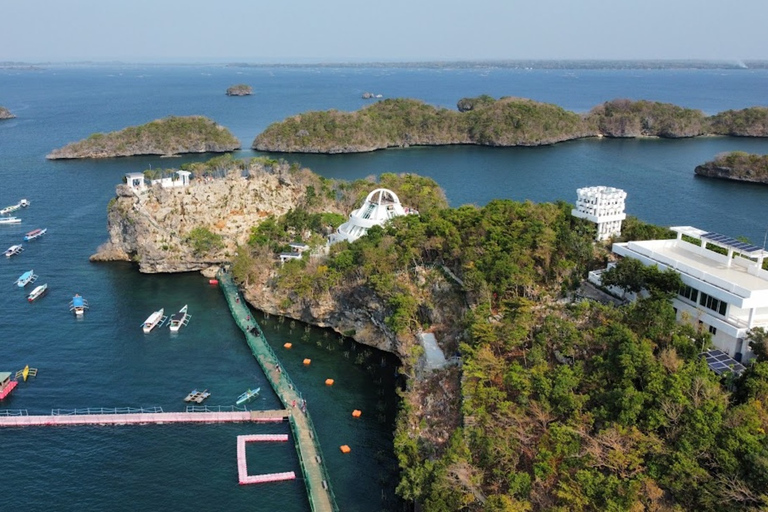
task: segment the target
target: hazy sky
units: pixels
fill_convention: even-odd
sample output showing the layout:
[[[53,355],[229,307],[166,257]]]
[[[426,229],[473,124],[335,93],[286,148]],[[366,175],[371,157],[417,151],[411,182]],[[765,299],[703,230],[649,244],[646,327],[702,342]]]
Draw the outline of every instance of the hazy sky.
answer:
[[[0,61],[120,60],[132,62],[208,62],[231,61],[268,62],[316,62],[502,59],[768,59],[768,0],[382,0],[0,0],[3,23],[0,32]]]

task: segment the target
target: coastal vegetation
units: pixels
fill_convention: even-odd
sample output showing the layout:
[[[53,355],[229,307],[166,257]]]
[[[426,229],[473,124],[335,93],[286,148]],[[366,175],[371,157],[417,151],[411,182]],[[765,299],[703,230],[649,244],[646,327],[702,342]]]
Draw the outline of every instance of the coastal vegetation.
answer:
[[[251,86],[246,84],[238,84],[229,87],[226,92],[226,96],[245,96],[250,95],[254,92]]]
[[[180,117],[172,116],[162,119],[155,120],[143,125],[130,127],[114,132],[93,134],[85,139],[54,150],[46,158],[51,159],[102,158],[141,155],[174,155],[186,153],[227,152],[240,148],[240,143],[226,128],[203,116],[190,116]]]
[[[315,153],[342,153],[363,152],[395,147],[470,144],[490,146],[528,146],[547,145],[580,138],[602,136],[619,138],[634,137],[684,138],[713,134],[749,136],[768,136],[768,109],[761,107],[725,112],[708,118],[699,110],[680,107],[672,104],[642,100],[615,99],[594,107],[588,114],[580,115],[563,109],[559,106],[521,98],[503,97],[497,100],[487,94],[476,97],[459,99],[456,111],[431,106],[414,99],[389,99],[377,102],[354,112],[328,111],[307,112],[272,124],[254,139],[252,148],[263,151]]]
[[[9,111],[6,107],[0,106],[0,120],[7,119],[11,119],[17,117]]]
[[[715,159],[698,166],[694,169],[697,175],[734,180],[768,184],[768,155],[758,155],[737,151],[717,155]]]

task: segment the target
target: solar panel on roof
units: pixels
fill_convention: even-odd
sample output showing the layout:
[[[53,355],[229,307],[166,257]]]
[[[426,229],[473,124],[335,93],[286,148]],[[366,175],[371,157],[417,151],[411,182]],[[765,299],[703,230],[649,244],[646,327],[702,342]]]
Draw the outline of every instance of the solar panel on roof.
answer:
[[[762,250],[761,248],[752,244],[740,241],[734,238],[714,232],[708,232],[701,235],[702,239],[707,239],[744,252],[749,253],[756,252]]]

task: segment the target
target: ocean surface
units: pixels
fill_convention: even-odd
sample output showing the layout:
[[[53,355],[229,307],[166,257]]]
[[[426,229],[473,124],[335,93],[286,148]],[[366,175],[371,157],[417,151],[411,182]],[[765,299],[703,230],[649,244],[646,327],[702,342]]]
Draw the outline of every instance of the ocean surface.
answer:
[[[27,197],[32,206],[18,212],[22,224],[0,227],[0,250],[20,242],[26,249],[21,255],[0,260],[0,283],[6,283],[0,298],[0,371],[16,371],[28,364],[39,369],[38,376],[20,385],[0,406],[45,415],[56,409],[99,407],[161,407],[166,411],[184,410],[183,398],[193,387],[211,390],[210,405],[231,405],[243,390],[260,385],[262,392],[251,408],[276,408],[278,403],[229,314],[222,293],[199,274],[142,275],[130,264],[92,264],[87,259],[106,238],[106,207],[124,173],[206,159],[210,154],[168,159],[144,157],[90,161],[46,161],[49,151],[94,133],[115,130],[170,115],[205,114],[231,130],[247,149],[256,135],[273,122],[307,110],[355,110],[369,103],[361,98],[363,92],[420,99],[430,104],[453,108],[460,98],[482,94],[529,97],[581,113],[612,98],[650,99],[700,109],[709,114],[768,103],[768,70],[567,70],[262,67],[116,65],[112,66],[53,66],[38,70],[0,69],[0,103],[19,117],[0,123],[0,208]],[[627,213],[661,225],[691,225],[763,244],[768,228],[768,187],[694,177],[693,168],[723,151],[739,150],[768,154],[768,139],[710,137],[690,140],[584,140],[537,148],[410,148],[355,155],[284,155],[330,178],[355,179],[387,172],[414,172],[432,177],[443,187],[451,205],[484,204],[495,198],[538,201],[575,200],[577,187],[596,185],[616,186],[628,191]],[[3,493],[2,510],[310,510],[302,481],[249,486],[237,485],[236,435],[251,433],[289,433],[288,425],[225,425],[35,428],[0,430]],[[284,366],[306,398],[320,438],[337,500],[342,511],[403,510],[394,494],[397,476],[391,435],[397,406],[395,359],[342,338],[334,333],[255,313]],[[292,442],[248,447],[249,470],[254,473],[300,470]],[[174,337],[164,327],[144,336],[139,325],[151,312],[163,306],[169,314],[187,303],[193,319]],[[30,268],[49,286],[49,294],[32,305],[13,281]],[[92,306],[83,319],[77,321],[67,309],[73,293],[81,293]],[[225,88],[237,83],[251,84],[255,93],[248,97],[226,97]],[[39,227],[49,229],[44,238],[22,243],[23,233]],[[353,448],[349,455],[339,453],[342,443]],[[351,418],[353,408],[364,411],[360,419]],[[259,155],[244,148],[236,157]],[[324,386],[326,377],[336,380],[333,387]]]

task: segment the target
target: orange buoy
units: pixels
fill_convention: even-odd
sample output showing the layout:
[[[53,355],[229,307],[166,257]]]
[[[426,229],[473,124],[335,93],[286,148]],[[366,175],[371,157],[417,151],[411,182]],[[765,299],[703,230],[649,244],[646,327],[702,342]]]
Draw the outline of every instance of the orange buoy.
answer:
[[[358,418],[361,416],[361,411],[359,410],[353,410],[352,415],[353,417]]]
[[[304,365],[306,366],[310,365],[311,361],[311,359],[304,359],[303,362]]]
[[[350,453],[351,451],[350,447],[347,445],[341,445],[340,448],[341,452],[345,454]]]
[[[293,348],[292,347],[292,343],[285,343],[284,346],[284,348],[289,349]]]
[[[218,285],[218,283],[219,283],[217,279],[210,279],[209,282],[209,284],[214,285]]]
[[[329,378],[325,380],[325,384],[328,386],[332,386],[334,384],[334,380]]]

